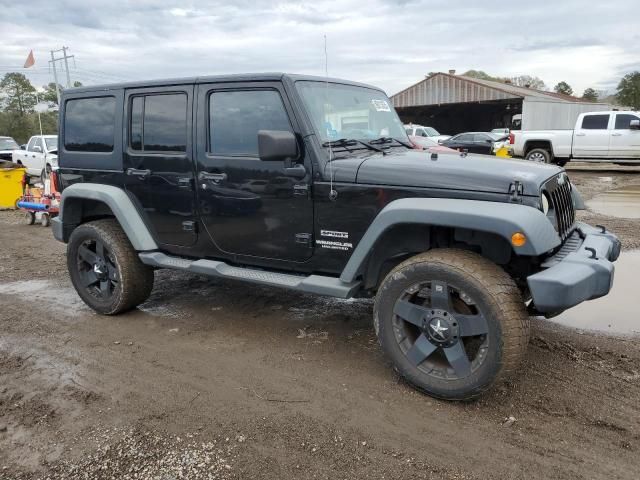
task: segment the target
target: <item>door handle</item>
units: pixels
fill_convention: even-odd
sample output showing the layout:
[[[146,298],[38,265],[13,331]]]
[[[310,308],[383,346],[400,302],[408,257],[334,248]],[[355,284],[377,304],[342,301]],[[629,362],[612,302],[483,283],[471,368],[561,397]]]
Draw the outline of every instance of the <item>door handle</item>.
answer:
[[[225,173],[218,173],[200,172],[199,174],[199,178],[200,180],[204,180],[211,181],[215,183],[219,183],[227,180],[227,174]]]
[[[620,133],[612,133],[612,136],[622,136],[622,134]]]
[[[577,133],[574,135],[579,136],[584,136],[587,134],[583,133]]]
[[[307,173],[306,169],[303,164],[298,164],[292,167],[285,167],[284,170],[284,175],[287,176],[295,178],[300,179],[305,177]]]
[[[137,176],[141,179],[147,178],[146,177],[151,174],[151,170],[147,169],[140,169],[130,168],[126,171],[127,175],[133,176]]]

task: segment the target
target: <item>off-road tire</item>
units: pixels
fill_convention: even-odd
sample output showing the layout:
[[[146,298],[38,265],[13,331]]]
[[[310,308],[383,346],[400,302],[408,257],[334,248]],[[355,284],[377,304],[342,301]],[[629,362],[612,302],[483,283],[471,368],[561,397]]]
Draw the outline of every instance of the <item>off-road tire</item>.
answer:
[[[374,326],[381,346],[391,360],[396,371],[411,384],[428,395],[447,400],[470,400],[479,396],[497,382],[507,379],[517,370],[526,352],[530,335],[529,318],[520,292],[512,278],[500,267],[476,253],[454,249],[436,249],[410,258],[391,270],[379,287],[374,307]],[[411,363],[401,349],[393,331],[394,305],[406,289],[417,283],[430,279],[441,280],[454,284],[468,292],[485,311],[490,338],[488,353],[477,369],[464,378],[451,379],[438,379],[426,374]]]
[[[525,159],[527,160],[534,161],[542,163],[550,164],[552,161],[552,157],[551,153],[547,150],[543,148],[536,148],[531,150],[526,154]],[[538,160],[534,158],[540,156],[545,160]]]
[[[129,310],[144,302],[149,296],[153,288],[154,276],[153,269],[142,263],[126,235],[116,220],[111,218],[88,222],[77,227],[71,234],[67,249],[67,264],[72,283],[79,295],[86,304],[98,313],[106,315],[115,315]],[[78,249],[85,241],[99,239],[111,253],[119,276],[119,283],[110,298],[103,300],[91,295],[80,281],[80,275],[78,267]]]

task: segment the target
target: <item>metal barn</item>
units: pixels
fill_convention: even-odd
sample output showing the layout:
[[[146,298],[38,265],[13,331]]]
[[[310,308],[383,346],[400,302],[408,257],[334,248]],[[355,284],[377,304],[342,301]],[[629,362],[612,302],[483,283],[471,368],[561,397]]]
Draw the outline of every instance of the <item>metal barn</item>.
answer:
[[[554,129],[573,128],[573,123],[578,114],[587,111],[604,110],[610,108],[608,104],[586,102],[575,97],[492,81],[477,79],[449,73],[436,73],[392,96],[391,99],[403,122],[412,123],[434,127],[441,133],[451,135],[466,131],[488,131],[494,128],[504,127],[511,128],[513,115],[521,114],[523,130],[555,128]]]

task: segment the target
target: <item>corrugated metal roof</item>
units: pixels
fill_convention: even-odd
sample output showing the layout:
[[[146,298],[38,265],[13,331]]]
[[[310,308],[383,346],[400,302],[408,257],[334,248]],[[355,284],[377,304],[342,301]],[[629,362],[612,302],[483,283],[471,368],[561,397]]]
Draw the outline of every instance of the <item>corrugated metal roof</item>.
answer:
[[[497,82],[444,73],[437,73],[425,79],[392,96],[391,99],[395,107],[404,107],[453,103],[460,103],[512,99],[522,99],[528,97],[546,98],[551,100],[563,102],[583,101],[575,97]]]

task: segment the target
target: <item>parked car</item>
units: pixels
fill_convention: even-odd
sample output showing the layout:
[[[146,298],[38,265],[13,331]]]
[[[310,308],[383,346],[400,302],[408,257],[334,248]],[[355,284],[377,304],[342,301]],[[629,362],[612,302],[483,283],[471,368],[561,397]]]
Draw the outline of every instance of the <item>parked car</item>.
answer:
[[[58,151],[58,135],[35,135],[30,138],[25,150],[14,150],[12,154],[13,162],[21,164],[25,166],[29,175],[35,176],[39,176],[43,179],[50,170],[57,167]]]
[[[407,136],[413,136],[424,137],[429,138],[436,141],[440,143],[445,140],[451,137],[448,135],[444,135],[440,134],[437,130],[431,127],[418,125],[414,124],[407,124],[409,125],[404,125]]]
[[[458,134],[442,142],[442,145],[456,150],[488,155],[492,155],[496,150],[508,143],[508,137],[488,132],[468,132]]]
[[[640,112],[628,111],[600,111],[579,114],[573,130],[511,131],[510,140],[515,155],[531,160],[546,163],[555,163],[562,165],[573,159],[584,161],[613,161],[621,163],[630,162],[638,162],[640,158]]]
[[[415,145],[417,149],[426,150],[432,153],[444,152],[449,153],[457,153],[456,150],[447,147],[428,137],[416,136],[408,136],[409,140]]]
[[[373,326],[383,350],[397,371],[419,389],[440,398],[462,400],[476,397],[515,372],[529,346],[529,315],[554,315],[577,304],[609,293],[621,243],[612,233],[576,220],[577,191],[564,170],[555,166],[483,156],[448,153],[428,156],[412,147],[387,95],[378,88],[343,80],[280,74],[243,74],[65,89],[62,93],[59,184],[62,190],[60,215],[51,222],[55,238],[67,244],[67,266],[71,282],[83,301],[100,314],[113,315],[136,307],[150,296],[156,268],[167,268],[244,282],[249,296],[251,283],[340,298],[374,297]],[[242,191],[236,187],[256,179],[274,180],[290,177],[291,195]]]
[[[508,128],[495,128],[491,130],[490,133],[506,137],[507,136],[509,135],[510,131],[510,129]]]
[[[4,136],[0,136],[0,160],[7,160],[12,161],[12,155],[15,150],[20,150],[20,146],[17,143],[12,137]]]

